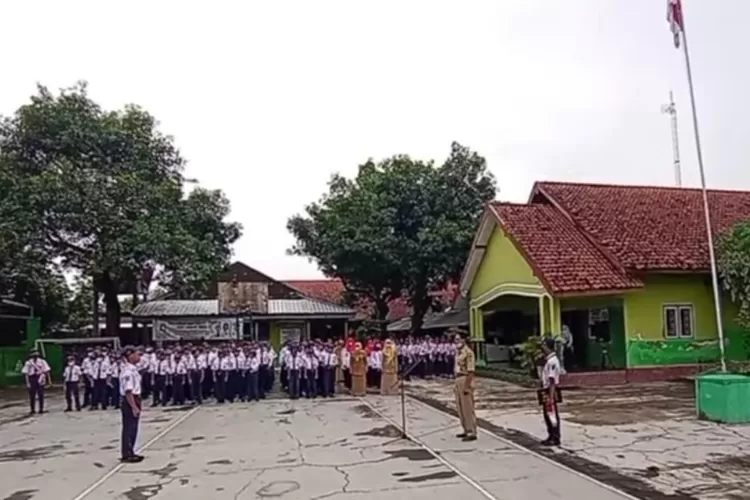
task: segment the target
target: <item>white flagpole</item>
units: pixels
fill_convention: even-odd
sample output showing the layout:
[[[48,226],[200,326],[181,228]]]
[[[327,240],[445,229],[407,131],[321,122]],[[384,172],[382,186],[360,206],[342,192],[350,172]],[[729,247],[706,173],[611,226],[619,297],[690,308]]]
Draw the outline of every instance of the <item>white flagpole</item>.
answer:
[[[708,243],[716,321],[720,353],[721,368],[723,372],[727,371],[725,352],[724,337],[721,312],[721,305],[717,266],[714,249],[713,238],[708,196],[706,185],[702,150],[697,115],[693,82],[685,24],[684,12],[681,8],[681,26],[683,47],[689,88],[693,127],[703,200],[703,204]]]

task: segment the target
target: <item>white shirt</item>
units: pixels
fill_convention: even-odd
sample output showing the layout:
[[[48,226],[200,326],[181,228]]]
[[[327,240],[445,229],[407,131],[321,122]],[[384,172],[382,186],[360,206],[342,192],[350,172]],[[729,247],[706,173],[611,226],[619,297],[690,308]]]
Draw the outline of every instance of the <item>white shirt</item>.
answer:
[[[42,384],[46,381],[46,374],[51,370],[45,359],[39,358],[35,360],[31,359],[27,360],[22,369],[22,373],[29,376],[30,379],[36,376],[39,383]]]
[[[120,369],[119,362],[110,360],[110,363],[107,375],[111,377],[119,377]]]
[[[270,366],[273,364],[275,357],[275,352],[271,350],[267,350],[262,352],[262,356],[261,358],[262,364],[266,366]]]
[[[342,348],[341,355],[341,360],[342,368],[347,370],[350,369],[350,365],[351,355],[347,350],[343,349]]]
[[[334,367],[337,366],[338,362],[338,358],[334,352],[330,352],[325,355],[326,356],[325,363],[326,361],[326,366],[330,367]]]
[[[280,362],[283,368],[286,364],[288,359],[289,353],[289,348],[285,346],[281,348],[280,353]]]
[[[64,369],[63,374],[63,378],[65,382],[79,382],[82,376],[82,368],[74,363],[67,365]]]
[[[186,361],[186,365],[188,370],[193,371],[198,369],[197,361],[195,357],[191,355],[187,357]]]
[[[260,359],[256,356],[250,356],[246,358],[245,363],[243,368],[253,373],[258,371],[260,366]]]
[[[373,351],[368,357],[368,366],[373,369],[379,370],[382,369],[382,351]]]
[[[553,379],[556,387],[559,383],[561,369],[560,362],[555,353],[550,353],[547,357],[546,362],[542,371],[542,380],[543,388],[549,388],[550,384],[550,379]]]
[[[108,358],[102,358],[97,361],[95,365],[96,371],[96,378],[101,379],[105,379],[109,376],[110,368],[110,362]]]
[[[206,369],[208,366],[208,359],[206,354],[199,354],[196,359],[197,368],[200,369]]]
[[[173,368],[171,363],[169,359],[164,359],[159,361],[157,374],[160,375],[168,375],[173,374]]]
[[[211,370],[213,371],[217,371],[221,368],[221,363],[220,358],[216,357],[211,358],[210,354],[208,360]]]
[[[175,362],[175,374],[178,375],[186,375],[188,370],[187,362],[184,358],[183,358],[178,359],[180,360]]]
[[[305,363],[304,356],[298,353],[297,355],[290,354],[288,362],[288,366],[289,366],[291,370],[300,370],[305,368]]]
[[[94,366],[95,362],[94,358],[90,357],[86,357],[82,362],[81,366],[82,370],[85,375],[90,377],[94,377]]]
[[[231,359],[228,357],[223,357],[225,358],[220,358],[219,363],[219,369],[223,371],[227,371],[235,369],[234,368]]]
[[[136,366],[130,363],[124,363],[120,372],[119,379],[120,392],[121,396],[125,396],[130,391],[135,396],[141,396],[141,376]]]

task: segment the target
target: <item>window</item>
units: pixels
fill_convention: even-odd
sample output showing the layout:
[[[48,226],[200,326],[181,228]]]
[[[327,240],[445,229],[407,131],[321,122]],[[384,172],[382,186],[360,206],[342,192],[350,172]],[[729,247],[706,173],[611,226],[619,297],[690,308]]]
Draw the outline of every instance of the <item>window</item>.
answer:
[[[669,339],[684,338],[692,338],[694,334],[694,311],[692,305],[669,305],[664,307],[664,336]]]

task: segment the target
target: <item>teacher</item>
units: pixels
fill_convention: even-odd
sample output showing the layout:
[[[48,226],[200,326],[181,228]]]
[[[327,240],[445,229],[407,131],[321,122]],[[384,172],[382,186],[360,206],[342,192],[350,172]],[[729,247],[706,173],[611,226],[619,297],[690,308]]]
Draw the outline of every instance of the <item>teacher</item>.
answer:
[[[121,445],[121,461],[125,463],[137,463],[142,461],[144,457],[135,453],[134,449],[137,437],[142,404],[141,399],[141,376],[137,366],[140,359],[140,352],[132,347],[125,347],[123,354],[125,362],[120,372],[119,381],[121,400],[120,405],[122,420]]]

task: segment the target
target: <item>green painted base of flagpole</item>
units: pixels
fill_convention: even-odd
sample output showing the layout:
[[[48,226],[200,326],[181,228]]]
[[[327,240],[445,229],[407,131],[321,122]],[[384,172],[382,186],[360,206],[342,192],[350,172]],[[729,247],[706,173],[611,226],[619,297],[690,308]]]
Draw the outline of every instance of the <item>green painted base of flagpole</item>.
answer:
[[[700,376],[696,378],[696,407],[699,418],[711,421],[732,424],[750,423],[750,380],[750,376],[725,373],[715,373]]]

